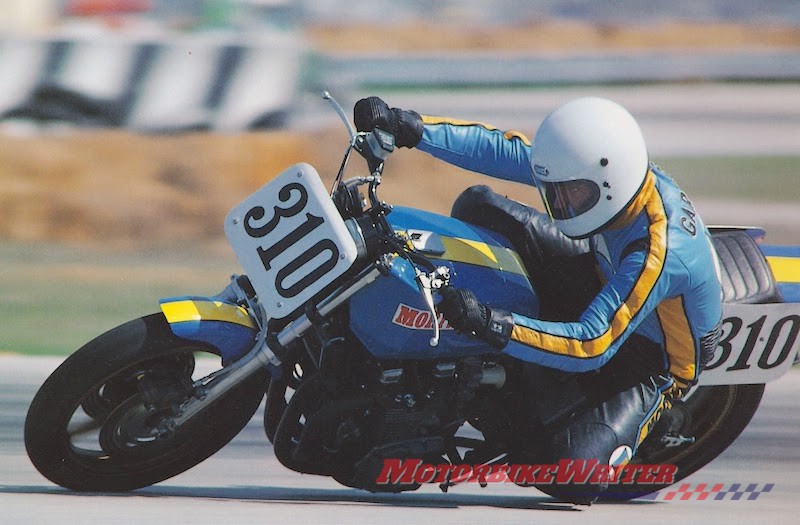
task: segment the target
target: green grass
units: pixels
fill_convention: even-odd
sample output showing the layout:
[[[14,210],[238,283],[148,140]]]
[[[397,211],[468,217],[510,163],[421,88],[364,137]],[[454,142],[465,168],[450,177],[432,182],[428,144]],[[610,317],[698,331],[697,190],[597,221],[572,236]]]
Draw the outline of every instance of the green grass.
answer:
[[[126,321],[159,311],[158,298],[185,295],[214,295],[227,284],[231,273],[242,272],[234,262],[217,260],[212,256],[172,254],[127,255],[107,254],[51,245],[23,245],[3,242],[0,246],[0,320],[0,352],[67,355],[94,337]]]
[[[800,156],[778,156],[776,157],[726,157],[654,159],[680,186],[692,199],[707,198],[724,198],[779,202],[798,202],[797,189],[800,185]]]

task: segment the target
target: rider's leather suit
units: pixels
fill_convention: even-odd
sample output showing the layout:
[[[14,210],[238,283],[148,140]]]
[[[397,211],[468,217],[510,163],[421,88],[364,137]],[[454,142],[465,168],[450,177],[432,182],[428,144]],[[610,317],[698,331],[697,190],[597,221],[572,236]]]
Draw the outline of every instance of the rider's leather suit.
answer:
[[[502,351],[525,361],[566,372],[552,387],[565,384],[564,377],[574,377],[580,387],[570,390],[590,396],[614,383],[617,396],[595,405],[564,428],[552,428],[554,456],[597,457],[605,462],[615,448],[626,445],[635,451],[673,395],[679,395],[684,388],[696,382],[703,364],[711,358],[719,336],[721,313],[721,292],[717,263],[708,232],[686,195],[656,165],[651,165],[641,189],[613,223],[587,241],[601,276],[601,288],[578,317],[567,322],[538,320],[513,313],[514,326],[509,344]],[[424,130],[417,148],[452,164],[478,173],[535,186],[530,164],[531,142],[519,132],[505,132],[484,124],[423,115]],[[541,383],[530,391],[537,396],[546,395],[547,374],[534,373],[531,380]],[[646,364],[642,373],[636,373],[637,362]],[[535,220],[544,223],[538,212],[531,210]],[[548,406],[539,406],[547,419]],[[500,206],[521,206],[511,201]],[[647,353],[648,359],[637,359]],[[497,201],[496,194],[488,200]]]

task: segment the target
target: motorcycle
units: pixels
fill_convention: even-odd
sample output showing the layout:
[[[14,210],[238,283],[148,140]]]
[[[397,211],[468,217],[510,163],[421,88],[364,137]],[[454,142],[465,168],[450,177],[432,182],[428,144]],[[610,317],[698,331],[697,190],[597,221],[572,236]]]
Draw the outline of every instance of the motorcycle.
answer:
[[[234,275],[221,293],[210,297],[191,296],[161,299],[160,312],[135,319],[98,336],[67,358],[45,381],[31,403],[25,423],[25,448],[35,468],[52,482],[75,491],[116,492],[145,487],[177,475],[208,458],[236,436],[253,417],[265,396],[263,428],[279,462],[293,471],[332,477],[343,485],[377,492],[415,490],[428,481],[445,490],[465,480],[487,483],[487,474],[509,473],[510,447],[523,431],[518,405],[522,363],[452,329],[436,310],[437,290],[449,284],[469,286],[484,303],[535,317],[540,301],[511,239],[467,221],[385,203],[377,197],[385,161],[394,148],[394,137],[382,131],[355,132],[340,106],[326,93],[348,130],[350,141],[331,190],[325,188],[316,170],[308,164],[293,165],[232,209],[225,221],[225,234],[246,274]],[[628,499],[659,490],[697,471],[724,451],[746,427],[759,405],[766,383],[781,377],[797,360],[800,325],[800,248],[765,245],[759,228],[720,227],[713,234],[726,295],[722,339],[699,384],[665,413],[639,448],[629,465],[674,465],[674,476],[653,481],[636,479],[602,493],[601,499]],[[353,151],[365,158],[369,174],[347,179],[343,176]],[[558,497],[558,486],[534,478],[529,484]],[[214,356],[220,364],[208,371],[210,360],[195,357]]]

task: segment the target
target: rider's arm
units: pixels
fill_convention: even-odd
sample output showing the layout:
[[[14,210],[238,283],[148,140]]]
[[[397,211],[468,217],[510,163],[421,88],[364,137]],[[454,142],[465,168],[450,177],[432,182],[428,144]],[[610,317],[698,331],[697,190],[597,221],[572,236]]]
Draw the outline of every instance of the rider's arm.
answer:
[[[444,161],[468,170],[507,180],[534,185],[530,164],[531,143],[523,134],[512,131],[503,131],[485,124],[431,116],[421,116],[424,126],[421,140],[416,147]]]
[[[664,247],[652,247],[633,252],[625,258],[618,269],[576,322],[552,322],[533,319],[513,313],[514,325],[509,343],[504,352],[524,360],[567,371],[582,372],[600,368],[612,358],[622,343],[662,300],[668,285],[662,273],[664,262]]]
[[[504,351],[521,359],[554,368],[576,372],[593,370],[601,367],[612,358],[620,346],[635,329],[659,304],[669,292],[672,275],[667,271],[668,231],[667,213],[662,200],[654,191],[655,179],[650,176],[648,187],[643,188],[643,195],[651,194],[659,198],[645,199],[641,216],[637,220],[647,228],[636,238],[629,238],[620,261],[605,285],[576,322],[548,322],[514,314],[509,344]]]

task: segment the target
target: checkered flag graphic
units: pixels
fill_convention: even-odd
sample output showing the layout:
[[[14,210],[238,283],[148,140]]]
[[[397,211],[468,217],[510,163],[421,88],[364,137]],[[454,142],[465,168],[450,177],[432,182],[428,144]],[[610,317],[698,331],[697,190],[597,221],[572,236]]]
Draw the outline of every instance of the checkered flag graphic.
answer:
[[[641,499],[664,501],[683,501],[692,500],[696,501],[713,500],[756,500],[761,494],[769,492],[774,488],[774,483],[759,484],[755,483],[746,484],[736,483],[727,485],[722,483],[709,484],[705,483],[693,484],[683,483],[676,489],[662,490],[645,496]]]

